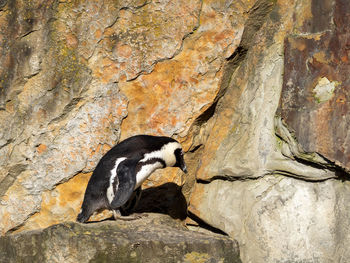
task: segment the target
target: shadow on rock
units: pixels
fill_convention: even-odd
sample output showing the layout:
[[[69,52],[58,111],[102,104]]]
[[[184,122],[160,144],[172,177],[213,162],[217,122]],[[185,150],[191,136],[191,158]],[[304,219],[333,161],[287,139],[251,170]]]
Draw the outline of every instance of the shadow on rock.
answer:
[[[124,210],[124,214],[141,213],[152,212],[156,213],[160,213],[170,215],[173,219],[177,219],[184,220],[187,216],[187,205],[186,200],[181,191],[181,187],[174,183],[166,183],[162,185],[157,187],[153,187],[142,190],[141,197],[137,205],[131,208]],[[136,203],[136,195],[127,202]]]

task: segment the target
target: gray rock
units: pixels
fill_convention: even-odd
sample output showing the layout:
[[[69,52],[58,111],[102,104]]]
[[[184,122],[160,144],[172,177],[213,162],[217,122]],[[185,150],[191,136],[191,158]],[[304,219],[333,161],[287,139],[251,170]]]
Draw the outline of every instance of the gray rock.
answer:
[[[236,241],[224,236],[216,234],[206,234],[188,230],[178,222],[165,215],[153,214],[144,214],[144,218],[131,221],[106,221],[97,223],[83,224],[72,222],[58,224],[42,230],[36,230],[0,237],[0,262],[153,262],[240,262],[238,245]]]
[[[342,143],[348,140],[348,131],[343,129],[346,118],[345,102],[340,100],[344,105],[341,111],[334,110],[338,115],[345,114],[341,123],[320,114],[304,110],[304,103],[299,101],[289,108],[294,110],[295,121],[299,128],[299,135],[304,139],[299,140],[285,116],[279,110],[281,99],[283,103],[292,101],[288,96],[288,92],[293,92],[284,81],[286,72],[285,63],[289,62],[292,69],[301,74],[314,76],[296,66],[297,56],[292,55],[286,61],[286,37],[297,32],[303,23],[295,23],[294,17],[301,17],[315,6],[321,3],[317,1],[303,2],[303,6],[297,1],[288,2],[278,1],[252,42],[257,44],[249,47],[233,73],[224,95],[219,101],[210,121],[212,125],[203,126],[199,134],[208,134],[207,139],[202,135],[202,157],[196,173],[197,183],[191,197],[189,211],[208,224],[220,229],[239,241],[242,262],[348,262],[349,254],[346,249],[349,245],[349,174],[345,171],[346,165],[340,167],[335,158],[327,157],[326,153],[332,153],[338,149],[331,141]],[[346,134],[339,137],[329,129],[329,134],[299,116],[305,112],[313,116],[320,123],[328,123]],[[328,146],[320,151],[316,148],[305,148],[303,141],[308,141],[313,135],[318,143]],[[306,93],[292,93],[301,99],[308,100],[307,89],[305,85],[296,85]],[[346,142],[338,154],[343,158],[347,151]],[[303,54],[304,46],[300,44],[294,51]],[[324,80],[315,82],[314,86],[329,82]],[[339,85],[339,94],[348,93]],[[304,76],[295,75],[297,80],[304,81]],[[340,1],[326,1],[340,6]],[[307,42],[309,38],[301,33]],[[306,138],[301,131],[307,131]],[[322,75],[324,71],[316,71]]]
[[[208,184],[197,186],[199,191],[207,193],[202,199],[198,208],[201,212],[202,219],[232,236],[239,242],[243,262],[321,262],[325,263],[338,262],[346,262],[350,255],[348,248],[350,233],[348,212],[350,208],[350,183],[333,179],[322,182],[312,183],[283,176],[267,176],[257,180],[237,181],[233,182],[220,180],[216,180]],[[220,200],[213,209],[212,203]]]

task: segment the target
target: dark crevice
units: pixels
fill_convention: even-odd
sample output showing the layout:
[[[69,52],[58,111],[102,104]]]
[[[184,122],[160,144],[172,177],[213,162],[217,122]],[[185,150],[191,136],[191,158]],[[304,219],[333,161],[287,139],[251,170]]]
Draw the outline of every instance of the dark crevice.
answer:
[[[248,176],[242,177],[237,177],[224,175],[220,175],[214,176],[207,180],[201,179],[197,179],[196,182],[200,184],[209,184],[216,180],[226,181],[231,182],[240,181],[240,182],[260,180],[262,177],[269,175],[278,175],[287,177],[302,181],[314,183],[323,182],[331,179],[345,181],[350,181],[350,176],[348,172],[344,169],[338,166],[332,167],[328,167],[324,168],[322,165],[318,166],[313,166],[315,168],[322,169],[326,169],[335,173],[335,177],[323,178],[317,179],[319,178],[308,178],[304,176],[296,174],[290,173],[289,171],[281,170],[277,170],[269,171],[262,175],[257,177],[252,177]],[[309,162],[302,160],[304,165],[312,166],[309,163],[314,164],[316,163]]]
[[[327,163],[318,163],[314,161],[313,161],[310,156],[310,159],[306,159],[299,156],[294,153],[292,153],[294,160],[299,163],[303,165],[311,167],[317,169],[328,170],[335,173],[335,177],[317,180],[309,180],[302,178],[301,179],[299,175],[299,179],[312,182],[323,181],[330,179],[337,179],[343,181],[350,181],[350,176],[349,171],[348,171],[344,168],[338,165],[321,154],[317,152],[313,152],[315,153],[304,153],[302,154],[309,155],[316,154],[322,158]],[[298,175],[289,174],[287,171],[279,171],[275,171],[271,173],[278,173],[298,179]],[[280,134],[277,132],[275,132],[275,136],[289,146],[289,142]],[[292,137],[295,142],[299,144],[296,137],[294,135],[287,127],[285,123],[283,123],[284,126],[288,131]],[[287,158],[291,158],[290,156],[286,156]]]
[[[209,184],[214,181],[216,180],[227,181],[231,182],[238,181],[242,182],[247,181],[253,181],[261,179],[264,176],[252,177],[248,176],[242,177],[231,176],[223,175],[216,175],[218,176],[214,176],[207,180],[199,179],[196,180],[197,183],[204,184]]]
[[[9,235],[13,234],[15,232],[25,225],[26,221],[26,219],[22,224],[18,225],[17,225],[14,227],[8,230],[5,234],[6,236]]]
[[[214,227],[210,225],[204,221],[200,218],[189,211],[187,213],[189,218],[196,222],[198,225],[200,227],[214,233],[222,235],[229,236],[229,235],[220,229]]]
[[[264,175],[278,175],[283,176],[288,178],[292,178],[296,180],[301,181],[313,183],[319,183],[332,179],[337,179],[333,177],[325,178],[310,178],[304,177],[301,175],[295,174],[285,170],[273,170],[275,171],[268,172]]]
[[[318,163],[295,156],[294,157],[296,161],[302,164],[318,169],[325,169],[331,171],[335,173],[335,179],[337,179],[343,181],[350,181],[350,175],[348,171],[344,168],[338,165],[324,156],[316,152],[316,154],[317,154],[323,158],[327,163],[328,164],[322,164]]]
[[[337,166],[334,171],[336,176],[336,180],[337,179],[343,182],[346,181],[350,181],[350,175],[344,168],[340,167]]]
[[[226,59],[226,60],[230,62],[234,61],[238,61],[239,62],[243,60],[246,55],[246,54],[248,50],[248,49],[243,47],[243,46],[239,45],[241,46],[238,46],[233,54]]]
[[[210,118],[214,115],[217,104],[218,101],[215,101],[212,105],[199,116],[197,118],[195,121],[195,124],[200,125],[207,122]]]
[[[328,171],[334,172],[335,176],[334,180],[335,179],[343,181],[350,181],[350,174],[342,167],[329,160],[323,156],[319,154],[324,159],[327,161],[327,164],[321,164],[317,163],[307,160],[297,157],[295,157],[295,160],[300,163],[317,169],[330,170]]]
[[[26,32],[17,38],[18,39],[24,38],[25,37],[29,35],[34,32],[39,31],[37,30],[31,29],[33,30],[30,30]]]
[[[14,139],[10,138],[12,139],[8,139],[6,142],[5,144],[4,142],[4,144],[0,146],[0,150],[1,149],[7,146],[13,142],[14,142]]]
[[[198,151],[200,147],[201,149],[202,144],[200,144],[196,146],[192,149],[188,151],[191,153],[193,153],[197,151],[197,149]]]
[[[335,169],[334,165],[330,163],[329,164],[323,164],[314,162],[310,160],[304,159],[297,156],[294,156],[295,160],[301,164],[312,167],[312,168],[321,169],[326,169],[331,170]],[[328,160],[327,161],[328,163]]]

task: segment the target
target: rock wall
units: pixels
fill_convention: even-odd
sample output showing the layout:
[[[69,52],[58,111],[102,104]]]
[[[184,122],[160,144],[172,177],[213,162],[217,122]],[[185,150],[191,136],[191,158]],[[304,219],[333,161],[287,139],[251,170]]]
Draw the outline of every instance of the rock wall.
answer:
[[[201,127],[201,133],[208,136],[202,141],[200,163],[196,172],[197,183],[191,197],[189,211],[209,224],[224,231],[239,241],[243,262],[346,262],[350,230],[347,221],[349,180],[348,129],[349,89],[345,72],[349,69],[348,52],[345,46],[349,37],[345,28],[350,12],[349,6],[341,1],[277,1],[267,15],[264,23],[254,37],[249,40],[247,53],[236,54],[244,57],[233,74],[226,91],[215,107],[209,125]],[[243,33],[241,45],[247,42]],[[251,17],[259,13],[252,9]]]
[[[221,230],[239,240],[242,262],[345,262],[349,240],[347,191],[349,187],[349,85],[347,77],[349,70],[349,38],[348,27],[350,10],[345,0],[286,1],[282,0],[220,1],[201,0],[157,1],[140,0],[12,1],[0,0],[0,148],[0,230],[1,234],[39,228],[76,219],[87,182],[94,167],[103,154],[121,139],[140,133],[172,136],[183,143],[190,175],[185,176],[174,168],[155,173],[144,185],[147,190],[139,211],[159,211],[184,220],[187,203],[191,218]],[[159,203],[160,192],[164,197],[164,203]],[[151,210],[152,199],[158,201]]]
[[[1,216],[1,232],[47,226],[51,224],[73,219],[78,212],[83,193],[90,173],[101,156],[122,138],[141,133],[174,136],[184,141],[189,128],[196,118],[210,106],[219,91],[226,59],[234,52],[240,41],[244,26],[244,15],[253,3],[233,3],[228,6],[224,3],[193,1],[164,1],[160,2],[142,1],[35,1],[3,1],[0,13],[1,43],[1,112],[0,156],[1,168],[0,172]],[[162,183],[173,182],[180,184],[183,180],[173,169],[164,179],[158,174],[148,182],[148,186],[156,186]],[[77,188],[76,180],[80,180],[81,187]],[[194,174],[189,182],[194,182]]]

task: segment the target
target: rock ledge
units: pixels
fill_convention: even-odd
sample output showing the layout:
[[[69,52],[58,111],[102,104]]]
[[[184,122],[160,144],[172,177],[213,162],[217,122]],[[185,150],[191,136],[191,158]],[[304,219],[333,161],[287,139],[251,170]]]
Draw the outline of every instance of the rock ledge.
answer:
[[[43,229],[18,233],[6,236],[0,237],[0,262],[240,262],[238,245],[236,241],[224,236],[213,234],[201,233],[188,230],[179,223],[167,215],[147,214],[140,219],[129,221],[106,221],[97,223],[83,224],[72,222],[59,224]]]

